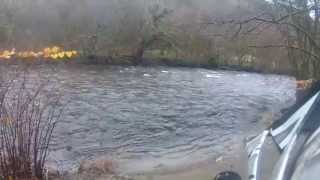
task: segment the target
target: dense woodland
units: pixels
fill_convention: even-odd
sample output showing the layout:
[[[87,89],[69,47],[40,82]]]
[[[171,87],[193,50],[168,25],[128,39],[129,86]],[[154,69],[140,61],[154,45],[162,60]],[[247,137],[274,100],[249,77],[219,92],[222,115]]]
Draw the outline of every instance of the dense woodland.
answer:
[[[133,64],[140,64],[143,59],[154,60],[161,60],[179,65],[215,67],[219,66],[238,67],[267,72],[295,74],[300,79],[319,77],[317,70],[318,64],[318,10],[318,1],[300,0],[285,1],[241,0],[136,0],[72,0],[68,1],[62,0],[2,0],[0,8],[0,49],[40,49],[46,46],[58,45],[67,48],[78,49],[84,57],[90,57],[86,61],[95,61],[100,58],[115,61],[130,57]]]

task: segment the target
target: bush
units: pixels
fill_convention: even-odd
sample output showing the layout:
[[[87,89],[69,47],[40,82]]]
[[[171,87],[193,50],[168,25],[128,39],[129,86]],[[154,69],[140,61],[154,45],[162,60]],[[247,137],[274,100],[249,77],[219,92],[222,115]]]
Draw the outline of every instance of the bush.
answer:
[[[0,179],[19,180],[23,179],[24,180],[35,179],[40,180],[45,178],[45,164],[48,153],[48,149],[54,128],[61,115],[62,109],[59,105],[59,97],[47,96],[45,93],[44,85],[40,85],[39,87],[31,87],[35,85],[28,84],[25,78],[20,78],[22,79],[6,82],[0,82]]]
[[[208,65],[213,68],[217,68],[218,67],[220,62],[219,61],[219,56],[217,55],[208,59]]]

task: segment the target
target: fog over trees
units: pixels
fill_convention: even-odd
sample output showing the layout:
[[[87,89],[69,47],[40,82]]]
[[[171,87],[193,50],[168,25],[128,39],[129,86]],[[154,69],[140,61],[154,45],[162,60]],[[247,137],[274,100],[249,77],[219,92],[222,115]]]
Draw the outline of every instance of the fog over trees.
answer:
[[[3,0],[0,9],[0,49],[16,48],[33,49],[51,45],[58,45],[68,48],[77,48],[86,56],[100,56],[112,58],[123,57],[135,57],[137,65],[142,58],[158,58],[181,61],[195,65],[208,64],[212,66],[223,65],[234,65],[246,67],[253,67],[257,70],[272,72],[293,73],[296,65],[288,60],[288,49],[284,47],[272,48],[253,48],[258,45],[282,44],[288,41],[282,29],[273,23],[268,24],[257,21],[249,21],[243,24],[237,23],[251,18],[263,13],[272,15],[287,13],[285,9],[277,8],[277,0],[273,4],[260,0],[142,0],[56,0]]]

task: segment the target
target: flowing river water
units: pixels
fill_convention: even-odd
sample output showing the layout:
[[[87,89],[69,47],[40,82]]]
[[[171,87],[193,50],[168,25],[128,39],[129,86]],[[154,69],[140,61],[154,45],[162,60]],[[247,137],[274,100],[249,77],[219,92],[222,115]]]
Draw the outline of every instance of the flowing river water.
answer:
[[[81,160],[92,159],[102,156],[109,156],[115,159],[123,170],[130,172],[145,170],[151,170],[161,167],[177,166],[224,155],[232,155],[234,146],[243,143],[243,139],[248,136],[257,134],[271,122],[263,116],[269,113],[279,115],[281,109],[286,108],[293,104],[295,100],[295,80],[289,76],[269,75],[242,72],[224,71],[217,71],[193,68],[174,68],[160,67],[148,68],[144,67],[92,66],[73,66],[75,67],[57,66],[52,68],[41,67],[31,71],[34,78],[48,78],[63,94],[63,101],[69,103],[55,131],[49,161],[65,169],[75,168]]]

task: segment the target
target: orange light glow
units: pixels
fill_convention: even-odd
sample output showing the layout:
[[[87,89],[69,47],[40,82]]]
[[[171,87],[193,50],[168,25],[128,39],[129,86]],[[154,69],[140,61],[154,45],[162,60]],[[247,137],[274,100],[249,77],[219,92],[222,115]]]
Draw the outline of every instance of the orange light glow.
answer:
[[[49,59],[57,60],[66,59],[70,59],[76,57],[78,54],[79,53],[75,50],[69,50],[67,51],[63,50],[63,48],[56,46],[52,46],[54,47],[47,47],[45,48],[41,51],[36,52],[34,51],[18,51],[17,53],[16,49],[0,51],[0,59],[10,59],[14,58],[27,59],[40,59],[38,58]]]

